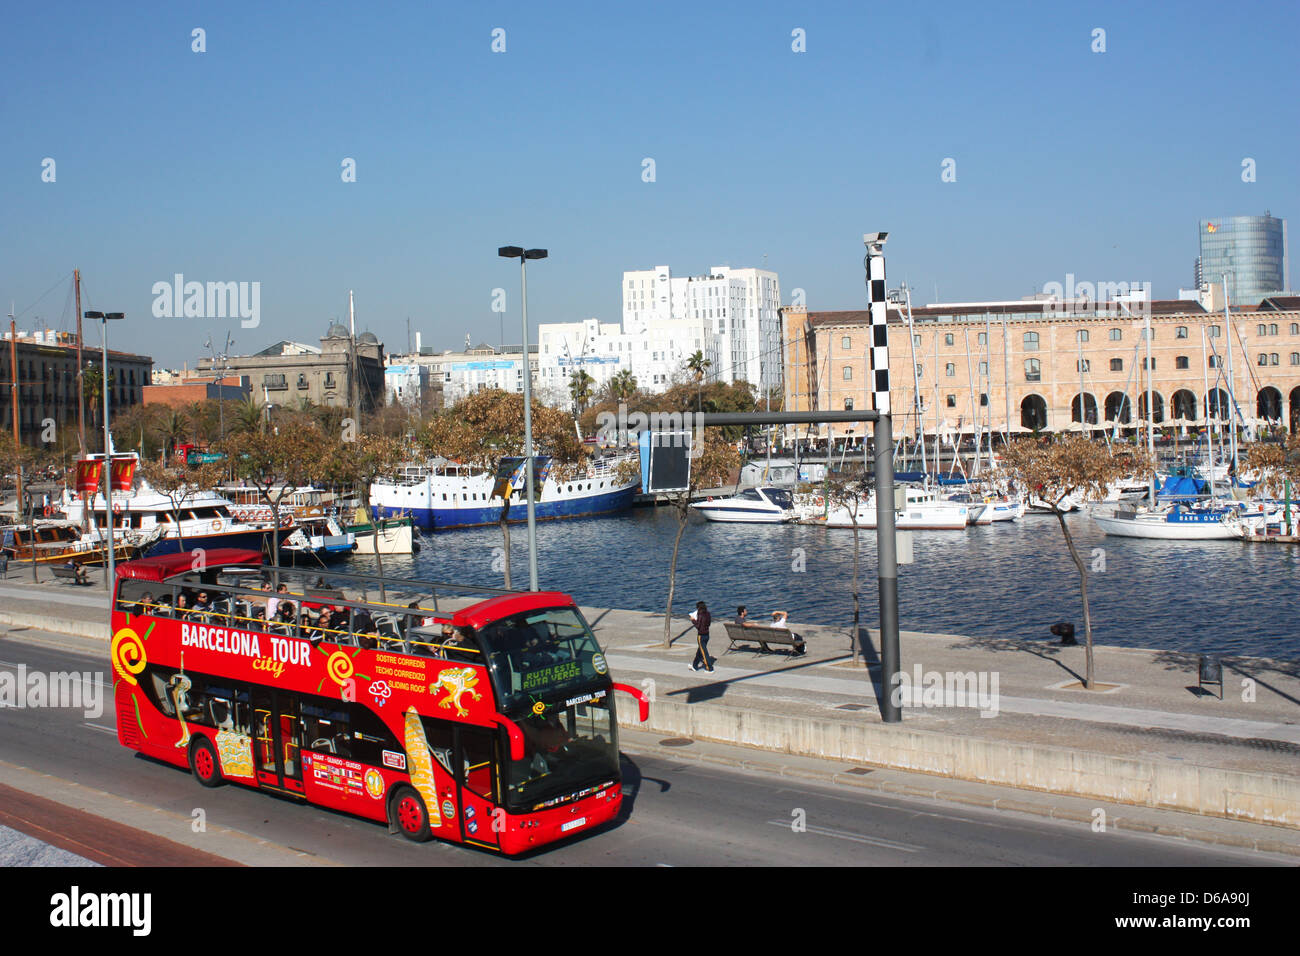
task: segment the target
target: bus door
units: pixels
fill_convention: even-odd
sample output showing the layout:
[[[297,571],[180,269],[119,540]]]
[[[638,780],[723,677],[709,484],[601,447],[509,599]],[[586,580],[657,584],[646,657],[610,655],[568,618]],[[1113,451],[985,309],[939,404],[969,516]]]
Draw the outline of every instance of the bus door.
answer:
[[[300,794],[304,793],[301,760],[302,726],[297,696],[265,688],[255,688],[252,695],[254,714],[254,755],[258,785]]]
[[[458,730],[457,757],[460,819],[462,840],[496,848],[500,842],[500,832],[504,825],[504,810],[499,809],[501,804],[499,751],[497,741],[498,733],[495,729],[461,726]]]

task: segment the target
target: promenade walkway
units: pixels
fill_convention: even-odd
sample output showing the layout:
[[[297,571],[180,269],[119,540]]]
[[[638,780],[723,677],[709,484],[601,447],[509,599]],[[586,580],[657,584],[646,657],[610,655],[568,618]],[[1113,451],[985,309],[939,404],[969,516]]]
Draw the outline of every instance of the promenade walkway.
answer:
[[[719,619],[709,648],[718,659],[714,674],[690,671],[695,636],[686,619],[673,621],[670,646],[663,647],[663,615],[618,609],[583,608],[605,649],[615,680],[645,689],[654,699],[648,724],[636,724],[635,707],[622,706],[619,721],[642,736],[750,747],[757,759],[822,758],[828,778],[887,769],[918,771],[972,784],[1011,786],[1110,804],[1180,810],[1211,817],[1271,824],[1284,844],[1300,847],[1300,662],[1224,657],[1224,699],[1198,689],[1195,654],[1096,647],[1096,678],[1110,686],[1102,691],[1081,690],[1085,650],[1044,641],[976,640],[957,635],[902,633],[902,669],[920,684],[904,697],[904,721],[888,725],[881,721],[877,633],[870,632],[867,664],[851,662],[847,629],[791,622],[809,643],[805,657],[738,649],[724,654],[728,642]],[[32,627],[107,639],[104,590],[19,579],[13,570],[0,585],[0,626]],[[924,686],[949,675],[969,675],[984,696],[963,702],[925,694]]]

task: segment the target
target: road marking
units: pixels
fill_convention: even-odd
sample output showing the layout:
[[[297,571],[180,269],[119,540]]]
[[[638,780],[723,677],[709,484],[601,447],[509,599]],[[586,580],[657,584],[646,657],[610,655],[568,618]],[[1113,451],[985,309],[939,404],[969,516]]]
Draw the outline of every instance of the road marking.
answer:
[[[112,734],[116,736],[117,732],[116,728],[85,722],[84,726]]]
[[[890,841],[841,830],[836,830],[814,826],[806,826],[804,831],[797,831],[811,833],[816,835],[862,843],[909,853],[921,851],[926,848],[921,846]],[[791,829],[790,821],[774,820],[768,821],[769,825],[777,826],[786,829]]]

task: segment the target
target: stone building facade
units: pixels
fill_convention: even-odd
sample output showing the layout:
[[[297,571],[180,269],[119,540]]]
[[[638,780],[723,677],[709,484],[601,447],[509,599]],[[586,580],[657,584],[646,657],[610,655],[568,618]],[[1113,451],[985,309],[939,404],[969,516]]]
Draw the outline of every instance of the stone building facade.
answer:
[[[974,433],[976,425],[999,432],[1083,430],[1089,426],[1135,428],[1139,419],[1153,418],[1158,427],[1192,427],[1205,424],[1207,407],[1213,420],[1227,419],[1233,394],[1240,416],[1250,426],[1300,427],[1300,297],[1274,297],[1251,309],[1232,309],[1231,377],[1228,356],[1229,335],[1222,311],[1208,312],[1195,301],[1156,301],[1135,305],[1037,300],[935,305],[913,308],[910,330],[903,309],[888,312],[894,434]],[[870,334],[867,311],[812,312],[788,307],[784,311],[785,406],[791,410],[868,408],[866,352]],[[1150,313],[1152,416],[1147,416],[1147,358],[1143,309]]]

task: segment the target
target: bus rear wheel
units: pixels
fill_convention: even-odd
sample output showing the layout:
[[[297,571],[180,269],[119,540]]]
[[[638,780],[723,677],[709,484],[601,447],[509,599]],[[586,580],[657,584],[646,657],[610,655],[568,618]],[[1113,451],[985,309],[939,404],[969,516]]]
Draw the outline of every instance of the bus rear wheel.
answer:
[[[201,785],[210,788],[220,786],[225,782],[220,771],[216,751],[206,737],[199,736],[195,738],[190,748],[189,755],[189,762],[192,773]]]
[[[409,786],[400,786],[394,792],[390,800],[390,816],[400,831],[409,839],[416,842],[426,842],[432,837],[427,810],[423,799],[416,789]]]

